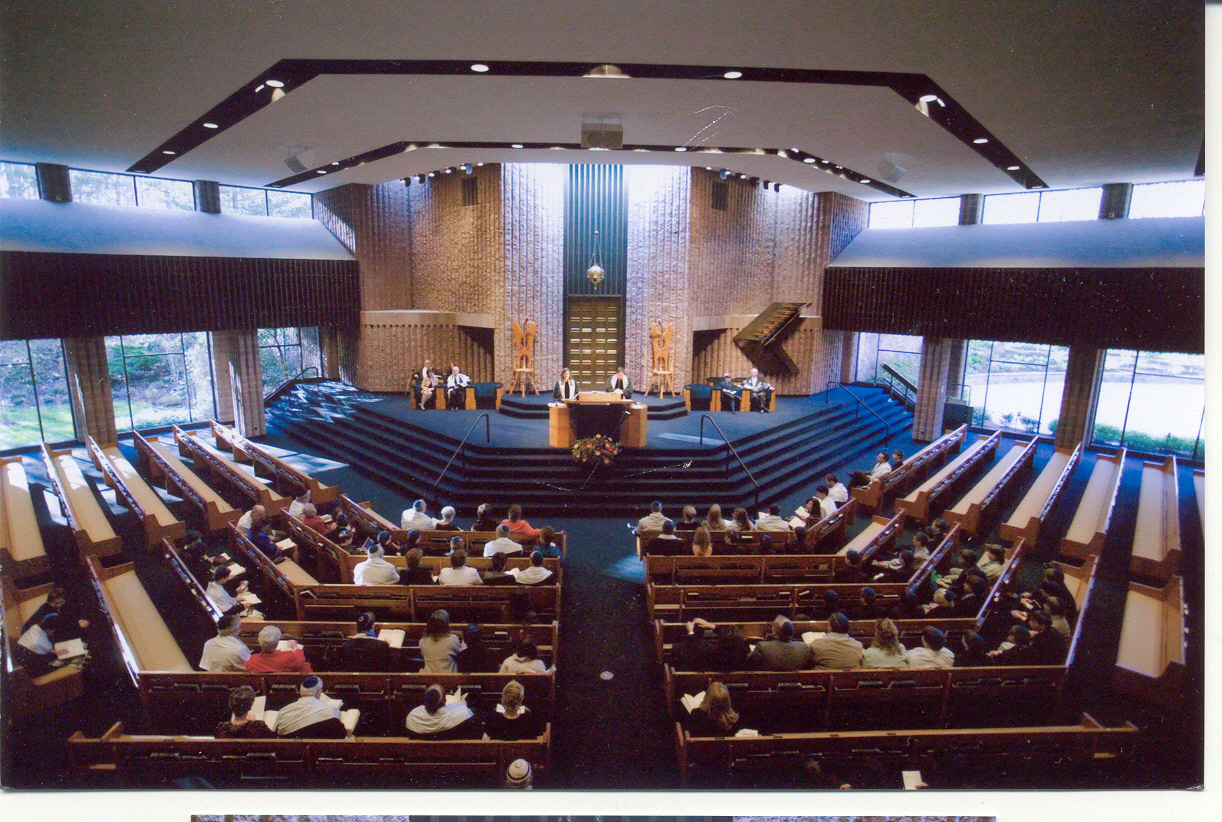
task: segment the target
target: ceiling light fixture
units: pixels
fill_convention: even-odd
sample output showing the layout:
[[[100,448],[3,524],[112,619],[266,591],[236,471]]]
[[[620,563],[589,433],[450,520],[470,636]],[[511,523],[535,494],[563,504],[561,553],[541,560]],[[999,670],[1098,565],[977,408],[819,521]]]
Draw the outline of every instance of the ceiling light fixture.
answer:
[[[930,93],[931,94],[926,94],[919,97],[919,101],[924,103],[928,103],[936,101],[939,99],[937,95]]]
[[[979,137],[972,140],[974,144],[983,144],[988,143],[988,139],[983,137]]]
[[[484,73],[489,71],[489,66],[485,64],[477,63],[470,66],[471,70],[478,73]]]
[[[326,174],[328,170],[322,169],[320,169],[315,173],[320,174]]]
[[[591,264],[586,272],[586,276],[593,287],[597,290],[605,276],[605,269],[599,264],[598,259],[599,253],[601,249],[601,242],[598,230],[594,229],[594,238],[595,242],[591,257]]]
[[[162,154],[169,155],[176,155],[176,152],[171,150],[163,150]]]
[[[816,162],[815,158],[811,157],[806,157],[808,158],[804,158],[803,162],[807,164],[812,164]]]
[[[742,77],[743,73],[737,70],[732,70],[724,73],[723,76],[726,79],[738,79]]]
[[[870,181],[872,180],[863,178],[859,182],[862,184],[868,184],[872,182]]]
[[[677,152],[686,152],[688,149],[684,146],[680,146],[675,148],[676,153]]]
[[[1007,166],[1006,170],[1009,171],[1016,171],[1020,169],[1020,166],[1016,165],[1010,165],[1012,166]]]
[[[219,128],[219,124],[210,122],[206,122],[202,124],[204,128],[215,129]]]
[[[266,85],[273,88],[281,88],[285,85],[283,81],[272,79],[266,80]]]
[[[516,149],[522,149],[524,145],[519,143],[515,143],[511,145],[511,148]]]
[[[434,177],[436,172],[431,171],[426,175],[430,178],[432,178]]]
[[[603,64],[592,68],[582,77],[591,78],[630,79],[630,76],[617,66],[610,64]]]

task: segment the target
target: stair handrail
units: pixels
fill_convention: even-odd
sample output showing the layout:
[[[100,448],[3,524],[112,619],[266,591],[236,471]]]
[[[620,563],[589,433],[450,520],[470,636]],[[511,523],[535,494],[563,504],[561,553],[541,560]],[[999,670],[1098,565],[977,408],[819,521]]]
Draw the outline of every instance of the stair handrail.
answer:
[[[321,376],[319,369],[315,366],[308,366],[283,382],[262,398],[265,405],[273,402],[294,383],[311,371],[317,376]]]
[[[726,469],[726,475],[729,476],[729,455],[733,454],[744,471],[747,477],[753,484],[755,492],[755,505],[758,510],[760,494],[760,486],[724,432],[712,417],[707,414],[702,414],[700,422],[700,440],[699,444],[703,445],[704,425],[706,420],[711,423],[721,436],[723,443],[727,448]]]
[[[855,401],[856,405],[854,420],[858,419],[859,411],[863,408],[874,416],[884,425],[886,432],[884,443],[889,443],[891,438],[891,425],[861,399],[850,391],[844,383],[837,381],[829,381],[825,387],[825,396],[829,405],[830,403],[830,390],[835,387],[839,387]]]
[[[880,366],[889,376],[888,383],[888,392],[893,395],[895,390],[894,386],[897,381],[904,389],[901,395],[905,406],[909,400],[909,395],[911,392],[913,406],[916,407],[916,399],[918,395],[918,390],[916,386],[887,363],[881,363]]]
[[[481,420],[485,421],[486,429],[486,445],[490,445],[490,416],[488,412],[483,412],[473,422],[467,433],[455,449],[453,453],[433,484],[431,498],[435,506],[439,506],[437,491],[440,483],[449,469],[464,447],[475,428]]]

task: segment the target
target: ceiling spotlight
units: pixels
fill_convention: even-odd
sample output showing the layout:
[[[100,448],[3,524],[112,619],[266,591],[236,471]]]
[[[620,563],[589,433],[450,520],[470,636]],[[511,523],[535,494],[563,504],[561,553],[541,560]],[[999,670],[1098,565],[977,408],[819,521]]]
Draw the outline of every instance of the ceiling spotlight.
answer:
[[[1009,171],[1016,171],[1020,169],[1020,166],[1016,165],[1010,165],[1012,166],[1007,166],[1006,170]]]
[[[517,149],[521,149],[523,148],[523,144],[517,143],[511,145],[511,148]]]
[[[871,179],[869,179],[864,178],[859,181],[862,184],[867,184],[871,183]]]
[[[936,101],[939,99],[937,95],[932,93],[930,94],[926,94],[919,97],[919,101],[924,103],[928,103]]]
[[[617,66],[610,64],[602,64],[591,69],[582,77],[593,78],[628,79],[631,77]]]
[[[432,171],[430,171],[427,176],[430,178],[432,178],[434,177],[436,172]]]
[[[175,155],[176,153],[175,151],[169,150],[163,150],[162,154],[169,155]]]
[[[481,161],[481,162],[476,163],[477,168],[478,167],[480,167],[484,166],[484,162]]]
[[[328,170],[324,169],[320,169],[315,172],[318,174],[326,174]]]
[[[339,161],[334,161],[330,164],[336,166],[340,165]]]
[[[204,128],[215,129],[219,128],[219,124],[211,122],[206,122],[202,124]]]
[[[806,157],[808,158],[804,158],[803,162],[807,164],[812,164],[816,162],[815,158],[811,157]]]
[[[983,137],[978,137],[973,140],[973,144],[984,144],[988,142],[988,139]]]
[[[675,148],[676,153],[677,152],[685,152],[687,151],[687,147],[683,146],[679,146]]]
[[[284,85],[285,82],[273,79],[266,80],[266,85],[273,88],[282,88]]]
[[[742,72],[737,70],[732,70],[724,73],[723,77],[726,79],[738,79],[743,76]]]
[[[470,66],[471,70],[478,73],[483,73],[489,71],[489,66],[481,63],[477,63]]]
[[[748,175],[744,173],[740,173],[740,175],[739,175],[741,179],[748,179]]]

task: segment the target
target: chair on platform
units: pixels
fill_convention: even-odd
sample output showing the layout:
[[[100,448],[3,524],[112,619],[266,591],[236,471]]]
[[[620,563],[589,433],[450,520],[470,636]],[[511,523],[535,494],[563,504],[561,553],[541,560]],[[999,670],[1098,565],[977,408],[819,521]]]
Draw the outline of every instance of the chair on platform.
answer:
[[[467,387],[466,396],[466,410],[472,410],[483,408],[499,409],[502,395],[503,384],[494,382],[483,382],[481,383],[473,383]]]
[[[711,386],[704,384],[689,384],[684,387],[684,399],[688,411],[696,410],[700,411],[707,410],[712,410],[713,392]]]

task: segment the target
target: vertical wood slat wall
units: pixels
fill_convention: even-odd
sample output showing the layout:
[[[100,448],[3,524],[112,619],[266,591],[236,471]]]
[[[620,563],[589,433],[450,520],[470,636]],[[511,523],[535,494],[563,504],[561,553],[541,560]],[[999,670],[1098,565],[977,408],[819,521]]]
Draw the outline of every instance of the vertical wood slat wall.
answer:
[[[432,361],[433,369],[444,375],[449,373],[451,364],[455,363],[476,382],[496,381],[492,350],[491,329],[474,329],[438,323],[418,324],[386,323],[375,322],[362,324],[357,384],[366,390],[384,392],[406,392],[412,374],[428,356]]]

